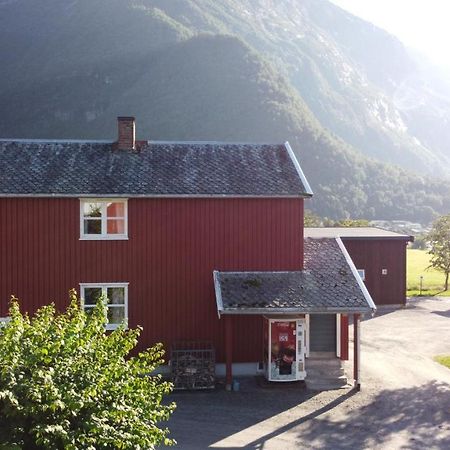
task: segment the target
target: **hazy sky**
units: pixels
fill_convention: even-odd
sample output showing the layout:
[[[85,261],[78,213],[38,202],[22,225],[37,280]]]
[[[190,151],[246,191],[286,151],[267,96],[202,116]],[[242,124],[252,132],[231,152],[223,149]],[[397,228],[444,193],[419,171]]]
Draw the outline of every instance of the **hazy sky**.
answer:
[[[330,0],[336,4],[358,16],[371,22],[397,36],[405,44],[418,50],[428,56],[432,61],[450,68],[450,0]]]

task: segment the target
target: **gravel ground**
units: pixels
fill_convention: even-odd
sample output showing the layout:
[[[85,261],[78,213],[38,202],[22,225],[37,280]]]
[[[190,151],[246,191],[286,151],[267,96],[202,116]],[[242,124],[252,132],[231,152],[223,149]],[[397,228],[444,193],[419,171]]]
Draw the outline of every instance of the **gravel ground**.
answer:
[[[237,392],[225,392],[222,388],[212,392],[182,392],[171,395],[179,407],[168,424],[173,436],[178,442],[178,448],[188,450],[209,448],[282,450],[297,449],[450,449],[450,370],[433,361],[432,357],[437,354],[450,353],[450,298],[411,300],[406,308],[393,311],[385,310],[362,323],[362,391],[340,390],[321,392],[313,392],[294,386],[268,386],[254,378],[241,379],[241,390]]]

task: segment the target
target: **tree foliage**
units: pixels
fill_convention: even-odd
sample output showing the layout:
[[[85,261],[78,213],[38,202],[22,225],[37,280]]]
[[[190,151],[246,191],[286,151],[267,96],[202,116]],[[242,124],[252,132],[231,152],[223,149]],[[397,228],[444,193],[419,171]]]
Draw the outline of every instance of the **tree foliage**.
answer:
[[[173,444],[168,437],[168,429],[158,428],[158,423],[168,420],[175,404],[162,405],[163,396],[171,391],[170,383],[162,381],[160,375],[150,375],[162,361],[163,350],[160,344],[132,357],[127,356],[137,343],[140,329],[126,330],[122,327],[110,333],[105,332],[106,305],[102,298],[88,316],[81,307],[75,292],[70,292],[70,305],[65,313],[57,313],[53,304],[40,308],[32,318],[21,312],[16,298],[12,299],[9,311],[10,321],[0,328],[0,449],[153,449],[158,443]]]
[[[368,227],[369,225],[369,221],[365,219],[356,219],[346,218],[348,219],[337,220],[337,221],[329,219],[326,219],[324,222],[325,226],[332,227]]]
[[[448,290],[450,270],[450,213],[437,219],[434,223],[428,237],[430,248],[429,252],[431,256],[430,261],[430,266],[445,273],[445,282],[444,291]]]
[[[323,222],[321,218],[318,215],[307,209],[305,209],[304,214],[304,226],[307,227],[319,227],[323,226]]]
[[[413,249],[426,250],[427,248],[427,236],[425,235],[418,235],[414,236],[414,242],[410,243],[410,248]]]

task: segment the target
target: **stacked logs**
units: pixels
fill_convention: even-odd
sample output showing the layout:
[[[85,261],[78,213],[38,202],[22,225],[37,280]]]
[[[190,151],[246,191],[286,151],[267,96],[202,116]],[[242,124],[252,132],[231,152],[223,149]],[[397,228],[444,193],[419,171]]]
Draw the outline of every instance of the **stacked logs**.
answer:
[[[174,389],[187,389],[191,390],[200,389],[213,389],[215,386],[215,351],[211,342],[197,341],[185,341],[174,343],[171,350],[171,357],[172,381],[174,385]]]

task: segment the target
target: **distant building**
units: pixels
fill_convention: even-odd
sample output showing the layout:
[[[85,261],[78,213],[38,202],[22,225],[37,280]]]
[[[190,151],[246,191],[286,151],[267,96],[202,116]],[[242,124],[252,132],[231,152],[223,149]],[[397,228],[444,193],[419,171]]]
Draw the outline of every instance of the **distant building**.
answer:
[[[397,232],[403,234],[409,234],[415,236],[428,233],[432,227],[428,226],[425,226],[419,223],[401,220],[373,220],[369,222],[371,226],[384,229],[391,231]]]

